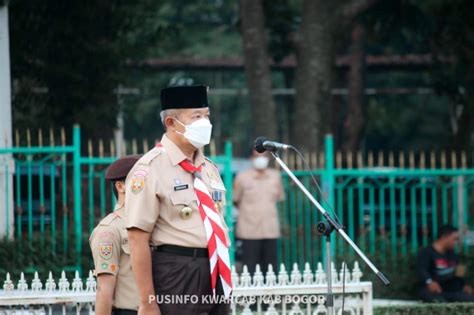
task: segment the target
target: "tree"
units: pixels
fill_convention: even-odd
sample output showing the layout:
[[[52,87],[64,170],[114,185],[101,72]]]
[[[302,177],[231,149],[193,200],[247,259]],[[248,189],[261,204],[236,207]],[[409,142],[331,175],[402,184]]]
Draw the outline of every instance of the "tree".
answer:
[[[433,72],[436,91],[440,94],[450,97],[450,116],[452,135],[452,148],[460,150],[470,150],[474,145],[474,93],[470,87],[474,86],[474,21],[471,13],[474,8],[474,2],[467,0],[453,1],[434,1],[424,2],[419,5],[427,15],[432,16],[432,36],[431,41],[432,53],[437,64]]]
[[[297,61],[297,67],[295,77],[295,86],[296,92],[293,125],[293,141],[301,148],[307,151],[313,151],[319,149],[323,134],[330,131],[328,125],[329,108],[331,100],[331,90],[333,86],[335,50],[338,40],[337,31],[344,30],[348,22],[375,3],[375,0],[332,1],[316,0],[304,0],[303,5],[302,21],[299,31],[294,38],[294,44]],[[349,124],[359,129],[356,124]],[[361,106],[352,106],[356,108]]]
[[[350,53],[351,61],[348,79],[348,107],[344,125],[344,141],[342,147],[346,152],[355,152],[359,147],[360,141],[362,137],[365,123],[365,112],[364,108],[365,98],[365,61],[366,57],[365,48],[365,29],[362,23],[356,21],[353,25],[351,33],[351,49]]]
[[[111,106],[115,101],[113,90],[115,86],[114,71],[118,64],[117,58],[118,54],[113,45],[117,35],[117,24],[119,17],[115,15],[117,7],[115,3],[100,1],[89,4],[78,1],[59,2],[47,1],[15,1],[10,4],[11,24],[12,78],[15,83],[13,106],[13,114],[17,128],[37,128],[43,126],[45,121],[49,121],[54,125],[68,127],[75,123],[80,123],[89,134],[95,134],[94,126],[102,125],[101,134],[105,130],[112,130],[115,123],[115,112]],[[43,89],[43,100],[38,100],[31,90],[39,88]],[[29,98],[31,102],[19,103]],[[30,113],[38,113],[37,117]],[[111,18],[104,19],[103,15]]]
[[[295,91],[294,114],[292,126],[292,131],[293,140],[297,147],[307,151],[314,151],[319,148],[322,133],[325,131],[325,119],[321,119],[324,114],[323,109],[327,108],[332,84],[333,50],[334,46],[333,33],[333,28],[336,21],[333,14],[337,1],[307,0],[303,4],[303,13],[300,29],[295,38],[294,44],[297,61],[297,67],[295,75]]]
[[[474,130],[472,122],[474,118],[474,96],[468,87],[474,85],[474,43],[473,39],[474,29],[473,19],[469,16],[474,6],[471,1],[428,0],[424,1],[393,1],[379,2],[363,22],[367,32],[369,50],[400,54],[422,54],[431,58],[433,65],[424,72],[418,71],[412,73],[408,82],[413,84],[415,76],[424,76],[424,86],[432,86],[435,95],[420,97],[414,102],[416,95],[410,96],[411,100],[405,98],[403,102],[412,106],[401,106],[392,112],[386,111],[385,116],[376,116],[380,128],[376,130],[368,130],[369,137],[373,139],[396,123],[396,141],[393,135],[389,139],[385,134],[377,141],[384,145],[395,140],[398,147],[411,147],[417,149],[446,149],[469,150],[474,144],[473,138]],[[383,106],[388,109],[393,101],[385,98]],[[404,120],[395,120],[397,116],[404,117]]]
[[[110,137],[116,125],[117,102],[114,90],[122,79],[127,76],[127,70],[123,67],[125,60],[138,51],[144,51],[158,41],[166,31],[166,27],[159,18],[152,20],[143,18],[144,13],[152,17],[151,4],[155,10],[161,8],[147,0],[136,1],[131,4],[116,0],[87,2],[75,0],[68,1],[42,0],[19,0],[10,2],[10,28],[13,92],[13,116],[15,127],[19,129],[63,126],[69,131],[73,123],[80,123],[87,137]]]
[[[265,34],[263,5],[262,0],[240,0],[240,19],[245,61],[245,71],[250,100],[252,108],[253,126],[253,137],[264,135],[274,140],[277,135],[276,112],[275,105],[272,94],[272,87],[269,63],[270,60],[267,51],[267,40]]]

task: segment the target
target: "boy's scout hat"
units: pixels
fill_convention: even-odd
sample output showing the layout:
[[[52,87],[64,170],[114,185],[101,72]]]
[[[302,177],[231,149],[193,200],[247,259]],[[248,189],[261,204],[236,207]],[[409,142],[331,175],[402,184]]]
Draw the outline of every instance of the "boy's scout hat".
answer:
[[[141,157],[143,155],[129,155],[120,158],[109,165],[105,174],[105,179],[112,181],[116,181],[125,179],[127,175],[134,165]]]
[[[207,94],[209,87],[204,85],[197,85],[193,86],[181,86],[171,87],[165,88],[161,90],[161,110],[174,109],[199,108],[204,108],[209,106],[208,103]]]

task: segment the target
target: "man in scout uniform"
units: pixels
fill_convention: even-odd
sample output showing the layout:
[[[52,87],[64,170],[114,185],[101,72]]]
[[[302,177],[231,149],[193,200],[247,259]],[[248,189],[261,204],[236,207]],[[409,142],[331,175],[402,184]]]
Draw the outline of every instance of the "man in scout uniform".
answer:
[[[106,171],[105,178],[114,183],[114,191],[118,200],[116,204],[115,211],[104,218],[94,230],[90,238],[90,245],[94,260],[95,268],[98,284],[96,296],[96,314],[99,315],[122,315],[137,314],[138,304],[138,294],[131,268],[129,247],[127,231],[125,228],[125,213],[124,209],[125,195],[125,179],[129,171],[141,156],[125,156],[112,163]]]
[[[284,192],[280,172],[274,169],[268,167],[269,158],[266,152],[261,154],[253,150],[250,159],[252,163],[252,168],[237,175],[234,182],[233,198],[235,203],[239,210],[238,220],[236,226],[236,234],[242,241],[242,263],[248,267],[250,274],[255,271],[256,264],[260,264],[264,273],[266,272],[269,264],[276,268],[277,260],[276,254],[277,244],[277,240],[280,236],[280,230],[278,216],[277,203],[284,200]]]
[[[205,158],[201,148],[209,143],[212,129],[209,119],[209,112],[206,86],[167,87],[161,91],[161,99],[162,111],[160,115],[166,131],[158,145],[143,156],[132,169],[127,178],[126,191],[127,226],[132,258],[132,266],[140,295],[139,314],[203,314],[229,314],[229,305],[225,302],[232,290],[228,249],[230,245],[227,229],[222,213],[224,203],[225,189],[216,166],[209,160]]]

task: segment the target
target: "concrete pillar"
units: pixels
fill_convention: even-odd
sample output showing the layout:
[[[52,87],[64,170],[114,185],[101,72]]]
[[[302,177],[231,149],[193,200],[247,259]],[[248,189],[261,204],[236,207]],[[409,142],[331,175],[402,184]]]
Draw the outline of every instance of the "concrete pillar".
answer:
[[[11,101],[10,59],[9,44],[9,38],[8,5],[0,7],[0,148],[5,148],[12,147],[12,124]],[[13,205],[13,184],[14,162],[10,154],[0,154],[0,238],[7,237],[11,238],[13,235],[13,224],[14,220]]]

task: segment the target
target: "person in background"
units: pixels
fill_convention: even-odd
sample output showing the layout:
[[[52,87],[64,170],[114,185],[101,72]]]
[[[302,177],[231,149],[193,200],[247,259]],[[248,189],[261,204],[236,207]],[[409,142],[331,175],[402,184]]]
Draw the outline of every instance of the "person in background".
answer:
[[[125,156],[112,163],[108,168],[105,175],[105,179],[111,181],[114,186],[114,192],[117,198],[115,210],[104,218],[93,231],[89,239],[91,250],[93,255],[98,285],[97,289],[95,311],[96,315],[130,315],[137,314],[138,304],[138,295],[136,286],[131,268],[127,230],[125,228],[125,214],[124,210],[125,196],[125,179],[128,173],[141,156],[136,155],[134,156]]]
[[[284,200],[284,192],[280,172],[274,169],[268,168],[269,158],[266,153],[261,154],[252,149],[250,160],[252,164],[252,168],[237,175],[234,182],[233,196],[234,202],[239,211],[236,227],[236,235],[242,242],[242,263],[248,267],[250,273],[254,273],[256,264],[260,264],[262,271],[265,273],[269,264],[273,265],[275,269],[277,263],[276,258],[276,254],[277,240],[280,236],[280,231],[277,207],[277,203]]]
[[[444,225],[439,230],[437,238],[429,247],[420,250],[417,257],[417,265],[416,269],[420,284],[419,291],[419,295],[422,300],[426,302],[469,302],[474,301],[473,291],[472,287],[466,284],[464,280],[465,267],[459,263],[459,257],[454,251],[455,247],[459,242],[459,233],[457,229],[450,225]]]

